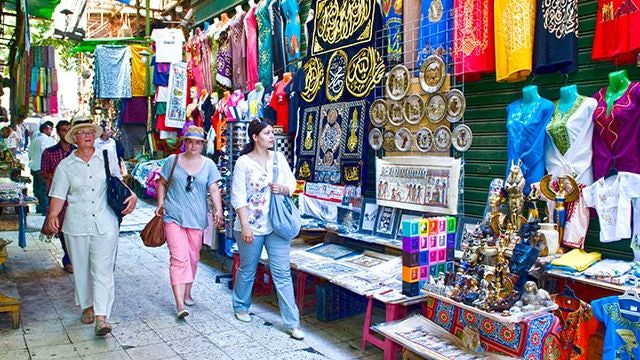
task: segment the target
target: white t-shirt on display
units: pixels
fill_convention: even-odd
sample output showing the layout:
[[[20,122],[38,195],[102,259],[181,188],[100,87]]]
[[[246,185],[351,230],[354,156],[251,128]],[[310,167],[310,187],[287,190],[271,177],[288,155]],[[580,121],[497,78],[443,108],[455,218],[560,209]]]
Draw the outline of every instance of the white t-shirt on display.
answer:
[[[182,48],[185,41],[184,35],[180,29],[154,29],[151,35],[151,39],[155,42],[156,54],[156,62],[161,63],[173,63],[182,61]]]

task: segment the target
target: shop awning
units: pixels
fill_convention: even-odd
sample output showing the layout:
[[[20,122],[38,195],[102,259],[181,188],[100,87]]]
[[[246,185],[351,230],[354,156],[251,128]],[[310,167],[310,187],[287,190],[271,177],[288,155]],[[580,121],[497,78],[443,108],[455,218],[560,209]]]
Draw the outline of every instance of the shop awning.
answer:
[[[213,1],[209,0],[192,0],[191,3],[195,16],[195,25],[199,24],[226,11],[226,10],[231,9],[235,6],[246,1],[243,0],[217,0]]]
[[[93,52],[98,45],[126,45],[136,43],[143,43],[145,42],[143,38],[133,37],[124,37],[122,38],[98,38],[86,39],[80,42],[77,46],[72,49],[72,52],[76,53],[83,52]]]
[[[28,14],[32,17],[51,20],[53,14],[56,7],[60,2],[60,0],[28,0],[27,2]],[[3,7],[12,11],[16,11],[16,3],[21,0],[8,0],[3,2]]]

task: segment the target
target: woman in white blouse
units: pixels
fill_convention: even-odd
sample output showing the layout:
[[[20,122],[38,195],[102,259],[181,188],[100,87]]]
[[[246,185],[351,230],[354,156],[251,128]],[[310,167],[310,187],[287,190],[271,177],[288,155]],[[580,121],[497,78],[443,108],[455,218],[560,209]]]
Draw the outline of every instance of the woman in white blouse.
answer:
[[[55,171],[49,195],[51,199],[43,231],[49,234],[58,233],[60,226],[58,215],[62,209],[64,202],[68,203],[62,228],[74,269],[74,284],[76,304],[82,307],[81,321],[86,324],[95,323],[95,336],[103,336],[111,332],[111,327],[107,321],[114,301],[114,266],[119,233],[118,218],[107,202],[107,186],[103,153],[94,149],[94,140],[102,133],[102,128],[87,119],[79,119],[74,121],[65,138],[68,143],[75,144],[77,148],[73,153],[61,161]],[[111,176],[121,177],[115,152],[108,152],[110,171]],[[125,200],[126,207],[121,214],[126,215],[134,211],[138,198],[133,194]]]
[[[296,339],[303,339],[304,335],[299,326],[299,312],[295,302],[290,267],[290,242],[278,236],[273,230],[269,214],[271,193],[289,195],[295,190],[296,180],[284,155],[270,150],[274,145],[273,127],[267,122],[260,120],[253,120],[248,127],[249,142],[242,151],[234,167],[231,202],[237,214],[234,225],[234,232],[240,255],[240,264],[233,291],[233,306],[236,319],[245,322],[250,322],[249,308],[251,304],[251,296],[257,268],[263,246],[267,249],[271,274],[276,287],[281,316],[291,336]],[[278,156],[278,170],[280,183],[273,183],[274,156]]]

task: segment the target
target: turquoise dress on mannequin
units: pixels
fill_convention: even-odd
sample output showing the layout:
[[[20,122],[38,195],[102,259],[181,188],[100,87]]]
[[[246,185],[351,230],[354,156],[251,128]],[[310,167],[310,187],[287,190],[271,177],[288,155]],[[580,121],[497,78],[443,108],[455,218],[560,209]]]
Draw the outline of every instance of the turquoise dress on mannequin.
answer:
[[[281,0],[281,7],[286,19],[285,32],[285,47],[287,66],[288,71],[292,71],[292,66],[294,66],[295,62],[300,60],[301,25],[299,15],[299,8],[297,0]]]
[[[521,169],[526,181],[524,191],[527,196],[532,183],[539,182],[545,173],[545,147],[546,128],[554,111],[554,106],[552,102],[539,96],[535,87],[528,86],[523,91],[526,99],[529,94],[530,100],[519,99],[507,106],[507,127],[508,139],[507,150],[508,160],[506,168],[506,175],[508,176],[512,161],[517,164],[521,160]]]

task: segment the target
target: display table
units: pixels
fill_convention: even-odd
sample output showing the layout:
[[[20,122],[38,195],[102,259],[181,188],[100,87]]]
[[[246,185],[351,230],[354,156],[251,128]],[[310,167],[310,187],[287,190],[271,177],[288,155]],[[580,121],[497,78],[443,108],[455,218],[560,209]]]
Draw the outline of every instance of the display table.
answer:
[[[32,200],[28,201],[22,201],[18,203],[0,203],[0,209],[5,208],[15,208],[18,215],[18,243],[21,248],[25,248],[27,244],[26,243],[26,216],[25,207],[32,204],[37,204],[37,200]]]

